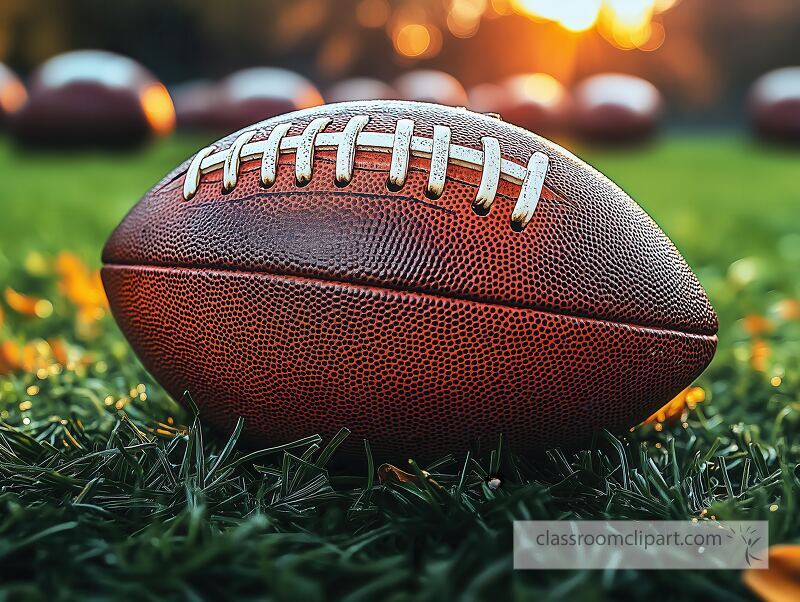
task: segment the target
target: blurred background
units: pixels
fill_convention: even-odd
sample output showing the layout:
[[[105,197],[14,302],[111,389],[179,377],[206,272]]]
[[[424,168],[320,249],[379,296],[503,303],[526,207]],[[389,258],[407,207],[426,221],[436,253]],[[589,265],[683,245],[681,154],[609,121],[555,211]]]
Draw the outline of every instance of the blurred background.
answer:
[[[741,117],[742,103],[752,82],[766,71],[789,64],[800,64],[800,4],[794,0],[241,0],[222,2],[211,0],[117,0],[112,7],[94,0],[4,0],[0,5],[0,60],[23,77],[54,55],[73,49],[95,48],[113,51],[138,60],[169,86],[200,78],[220,78],[246,66],[277,65],[302,73],[323,90],[344,77],[367,76],[387,81],[412,68],[442,69],[456,77],[467,88],[520,73],[544,72],[567,86],[599,71],[620,71],[648,78],[665,94],[670,122],[710,125],[733,125]]]

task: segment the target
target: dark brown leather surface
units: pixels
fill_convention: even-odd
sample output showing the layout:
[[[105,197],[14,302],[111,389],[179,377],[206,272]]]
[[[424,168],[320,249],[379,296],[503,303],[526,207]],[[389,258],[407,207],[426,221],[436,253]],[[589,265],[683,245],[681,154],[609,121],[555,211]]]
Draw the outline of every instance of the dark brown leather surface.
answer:
[[[332,152],[317,152],[311,182],[303,188],[295,184],[292,153],[281,157],[276,184],[266,191],[258,186],[259,161],[242,163],[237,188],[223,196],[220,169],[204,176],[196,196],[187,202],[181,196],[185,163],[149,192],[115,231],[104,250],[104,278],[115,317],[145,364],[174,396],[190,390],[212,424],[231,425],[237,413],[248,417],[248,434],[270,444],[315,432],[330,434],[347,425],[389,457],[406,454],[423,459],[495,437],[502,430],[521,453],[552,444],[579,441],[597,427],[627,428],[692,381],[710,361],[716,342],[716,317],[701,287],[671,242],[639,207],[613,183],[556,145],[511,125],[467,111],[424,104],[385,102],[331,105],[261,123],[256,139],[264,138],[278,122],[294,121],[294,135],[316,116],[329,115],[335,120],[325,131],[340,131],[354,114],[371,115],[367,130],[393,132],[397,118],[415,119],[417,135],[431,136],[434,124],[450,126],[454,144],[481,149],[481,136],[497,136],[504,157],[524,165],[535,150],[551,158],[545,193],[529,226],[519,234],[510,228],[510,215],[520,187],[505,182],[489,215],[479,217],[471,208],[481,173],[450,165],[444,195],[434,202],[423,195],[429,161],[415,158],[406,184],[398,193],[386,190],[389,155],[358,151],[352,183],[343,189],[334,185]]]
[[[76,51],[57,56],[41,65],[29,79],[29,94],[27,102],[10,119],[10,131],[20,143],[31,145],[58,146],[93,146],[121,147],[139,144],[155,133],[143,106],[142,93],[157,82],[152,73],[138,64],[128,65],[129,59],[102,51]],[[73,75],[53,84],[45,74],[53,72],[52,61],[59,61],[59,69]],[[108,74],[114,74],[120,79],[112,84],[108,83]],[[86,56],[94,56],[90,64],[96,69],[91,72]]]
[[[595,428],[625,429],[643,418],[693,380],[712,357],[716,342],[709,336],[680,334],[488,304],[290,277],[188,269],[133,267],[106,267],[102,276],[121,327],[153,375],[178,399],[184,390],[191,391],[206,421],[229,431],[239,415],[245,417],[249,437],[269,446],[316,432],[330,438],[343,426],[353,429],[349,452],[362,452],[361,438],[368,437],[378,459],[400,462],[411,456],[423,461],[451,452],[492,450],[501,431],[517,453],[584,441]]]

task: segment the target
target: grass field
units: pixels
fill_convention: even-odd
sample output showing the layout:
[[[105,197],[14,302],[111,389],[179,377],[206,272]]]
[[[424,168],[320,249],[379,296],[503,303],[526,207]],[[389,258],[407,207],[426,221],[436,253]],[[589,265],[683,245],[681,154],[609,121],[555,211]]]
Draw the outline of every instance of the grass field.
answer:
[[[502,453],[465,464],[446,459],[429,469],[439,487],[423,478],[379,480],[373,470],[361,475],[330,474],[323,468],[334,447],[310,438],[291,450],[239,451],[234,434],[209,432],[161,391],[142,369],[108,315],[95,273],[103,241],[128,208],[161,176],[204,143],[176,137],[137,154],[25,153],[0,140],[0,515],[0,597],[14,599],[219,599],[268,599],[434,600],[503,598],[676,600],[752,598],[739,572],[590,572],[536,573],[511,570],[511,526],[513,519],[626,518],[687,520],[710,518],[769,519],[771,543],[800,541],[800,152],[760,147],[743,137],[720,135],[670,137],[651,147],[626,151],[576,150],[638,200],[676,243],[700,277],[721,318],[718,356],[670,419],[643,425],[623,440],[603,433],[584,451],[567,454],[557,449],[531,463]],[[503,475],[500,488],[489,487],[487,476]]]

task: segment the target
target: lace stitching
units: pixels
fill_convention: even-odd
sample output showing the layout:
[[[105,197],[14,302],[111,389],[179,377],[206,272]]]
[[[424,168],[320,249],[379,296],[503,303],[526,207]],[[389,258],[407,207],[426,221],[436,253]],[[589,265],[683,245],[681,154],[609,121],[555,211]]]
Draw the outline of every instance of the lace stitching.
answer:
[[[414,120],[398,119],[394,133],[363,131],[370,119],[365,114],[351,117],[341,133],[324,133],[331,120],[328,116],[315,119],[297,136],[287,136],[293,124],[287,123],[276,125],[265,140],[251,142],[257,131],[249,130],[239,135],[228,149],[219,150],[214,146],[205,147],[193,157],[185,175],[183,195],[187,201],[196,194],[202,174],[223,167],[223,192],[228,193],[236,186],[241,161],[261,157],[260,181],[265,188],[274,184],[280,153],[296,152],[295,175],[299,185],[306,185],[313,176],[314,150],[337,150],[335,182],[344,186],[352,179],[356,150],[387,152],[392,155],[387,184],[397,190],[405,184],[411,155],[429,158],[431,162],[425,193],[433,199],[443,195],[449,164],[453,164],[482,171],[481,179],[473,207],[483,214],[491,209],[501,179],[520,185],[520,193],[512,210],[511,225],[515,231],[522,231],[532,219],[541,196],[549,165],[548,156],[541,152],[534,152],[525,166],[502,158],[498,138],[486,136],[481,139],[482,150],[451,144],[451,128],[439,125],[434,126],[433,138],[414,136]]]

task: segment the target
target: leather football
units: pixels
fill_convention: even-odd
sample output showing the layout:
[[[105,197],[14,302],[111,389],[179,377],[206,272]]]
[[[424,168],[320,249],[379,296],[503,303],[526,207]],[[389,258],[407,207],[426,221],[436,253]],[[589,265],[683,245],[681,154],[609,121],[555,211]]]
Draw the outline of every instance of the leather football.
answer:
[[[136,147],[152,137],[167,135],[174,129],[175,115],[172,101],[165,87],[142,65],[125,56],[101,50],[77,50],[58,55],[44,62],[29,78],[29,98],[10,119],[10,130],[18,143],[29,146],[72,148],[79,147],[117,148]]]
[[[121,222],[104,248],[102,277],[115,319],[148,370],[178,400],[188,390],[201,410],[201,419],[225,432],[243,416],[247,440],[267,447],[317,433],[329,438],[344,426],[353,431],[342,452],[361,457],[366,438],[377,460],[430,460],[449,453],[483,453],[496,447],[499,437],[518,454],[585,443],[596,429],[625,430],[641,421],[692,382],[709,363],[716,348],[717,318],[700,284],[670,240],[633,200],[604,176],[556,144],[497,118],[457,108],[401,101],[341,102],[265,120],[203,149],[156,184]]]

